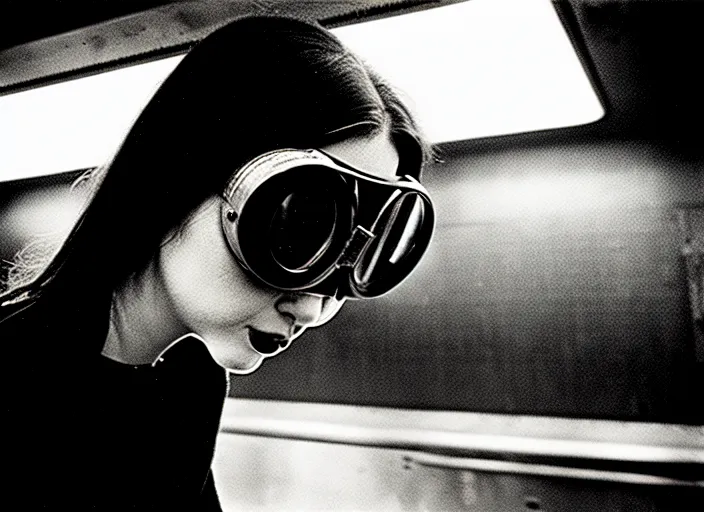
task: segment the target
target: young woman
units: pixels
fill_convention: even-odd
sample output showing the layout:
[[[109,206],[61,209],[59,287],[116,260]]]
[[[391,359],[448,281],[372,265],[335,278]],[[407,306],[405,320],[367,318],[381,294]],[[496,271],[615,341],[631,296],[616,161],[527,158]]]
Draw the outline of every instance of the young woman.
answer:
[[[218,510],[219,506],[209,469],[227,385],[226,370],[246,374],[286,348],[306,329],[330,320],[347,298],[373,298],[391,289],[411,272],[428,244],[433,226],[432,203],[417,179],[429,152],[409,112],[392,89],[327,31],[312,23],[277,17],[243,18],[215,32],[190,51],[153,97],[110,162],[88,177],[91,198],[65,243],[39,272],[16,267],[9,291],[0,297],[0,336],[4,349],[4,471],[8,493],[23,503],[21,508]]]

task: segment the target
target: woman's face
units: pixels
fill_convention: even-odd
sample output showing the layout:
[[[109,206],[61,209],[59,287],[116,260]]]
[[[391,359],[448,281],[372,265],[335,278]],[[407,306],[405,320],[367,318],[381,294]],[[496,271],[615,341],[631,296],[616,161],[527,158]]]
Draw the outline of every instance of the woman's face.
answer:
[[[314,325],[319,320],[324,297],[302,293],[287,293],[271,289],[251,278],[240,266],[232,255],[221,229],[220,212],[221,198],[212,196],[201,205],[179,234],[165,244],[159,256],[159,270],[166,297],[172,307],[175,318],[188,333],[196,334],[204,341],[214,359],[222,366],[236,373],[248,373],[255,370],[264,359],[288,347],[294,329]],[[320,149],[340,158],[368,173],[389,180],[395,176],[399,158],[388,132],[383,132],[371,138],[346,140]],[[270,346],[274,338],[279,338],[279,347],[270,355],[264,355],[253,349],[252,340],[256,346],[264,339]]]

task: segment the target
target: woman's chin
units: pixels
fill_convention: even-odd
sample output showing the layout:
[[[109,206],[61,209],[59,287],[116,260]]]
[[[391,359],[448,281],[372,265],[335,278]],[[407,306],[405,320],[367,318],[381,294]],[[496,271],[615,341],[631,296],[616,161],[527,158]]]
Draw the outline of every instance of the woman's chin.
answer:
[[[204,343],[208,349],[213,360],[220,366],[232,373],[243,375],[249,374],[257,370],[265,357],[248,346],[245,347],[239,346],[234,347],[230,344],[225,343],[219,344],[210,343],[204,338]]]
[[[231,373],[239,375],[245,375],[250,374],[257,370],[261,365],[265,358],[259,355],[258,355],[255,361],[245,364],[241,364],[241,361],[226,361],[224,364],[216,360],[220,365]]]
[[[260,354],[254,351],[249,352],[246,354],[233,354],[222,351],[224,352],[214,354],[211,352],[216,363],[232,373],[242,375],[250,374],[258,369],[262,363],[264,357]]]

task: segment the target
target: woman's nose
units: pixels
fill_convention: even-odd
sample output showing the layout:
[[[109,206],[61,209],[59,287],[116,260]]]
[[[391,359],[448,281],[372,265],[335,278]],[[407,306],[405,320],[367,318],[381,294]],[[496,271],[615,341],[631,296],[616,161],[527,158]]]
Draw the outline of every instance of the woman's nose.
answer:
[[[297,326],[307,327],[313,325],[320,319],[322,311],[324,300],[323,296],[304,293],[285,295],[277,304],[277,310],[284,315],[288,315],[293,317]]]

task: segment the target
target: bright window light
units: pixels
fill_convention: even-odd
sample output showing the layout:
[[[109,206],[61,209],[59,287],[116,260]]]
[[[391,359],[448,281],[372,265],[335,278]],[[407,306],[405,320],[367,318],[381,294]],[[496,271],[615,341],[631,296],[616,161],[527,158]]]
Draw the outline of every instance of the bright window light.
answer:
[[[407,96],[431,142],[459,140],[586,124],[602,118],[604,111],[581,65],[550,0],[471,0],[439,8],[336,29],[336,34],[350,47]]]
[[[441,142],[577,125],[594,121],[603,116],[603,110],[584,72],[549,0],[473,0],[442,7],[336,29],[335,33],[401,91],[417,114],[423,128],[432,142]],[[157,88],[182,57],[175,57],[0,97],[0,180],[11,180],[101,165],[115,151],[131,124]]]
[[[133,122],[161,83],[175,67],[182,57],[175,57],[48,86],[6,96],[0,98],[0,181],[57,173],[97,166],[106,161],[116,150]]]

